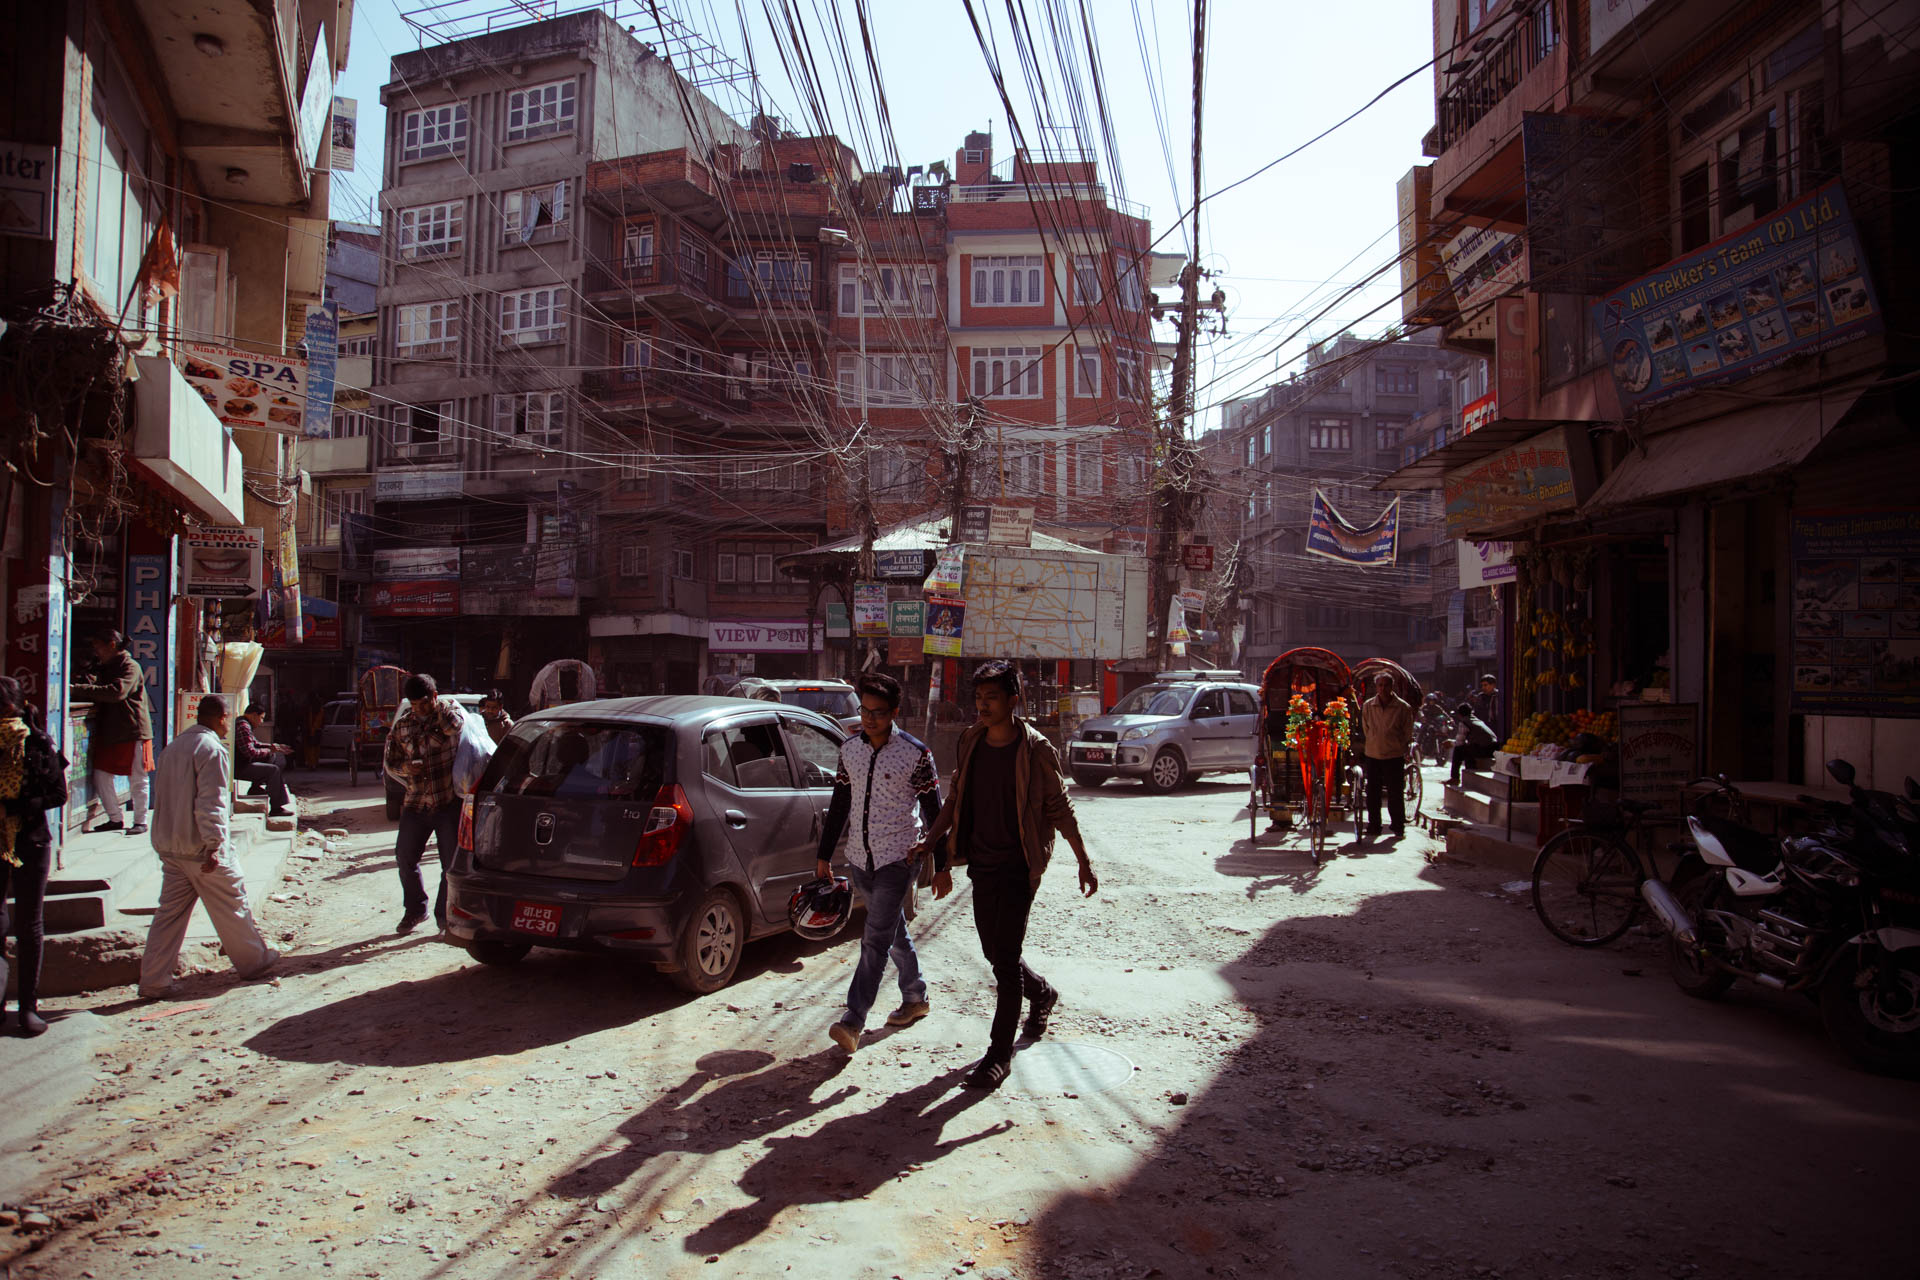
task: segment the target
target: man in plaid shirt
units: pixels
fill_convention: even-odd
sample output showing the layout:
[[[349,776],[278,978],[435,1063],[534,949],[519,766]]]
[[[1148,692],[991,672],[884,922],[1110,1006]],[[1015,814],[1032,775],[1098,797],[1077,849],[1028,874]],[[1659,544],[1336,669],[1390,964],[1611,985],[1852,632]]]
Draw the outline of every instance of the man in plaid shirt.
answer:
[[[427,901],[421,865],[429,835],[435,837],[442,875],[434,907],[435,922],[444,930],[446,915],[445,869],[457,841],[461,803],[453,784],[453,765],[464,714],[451,702],[439,700],[433,676],[419,672],[409,677],[402,689],[409,708],[389,732],[385,754],[386,768],[405,781],[406,791],[397,836],[396,854],[403,895],[403,917],[395,932],[407,935],[425,921]]]

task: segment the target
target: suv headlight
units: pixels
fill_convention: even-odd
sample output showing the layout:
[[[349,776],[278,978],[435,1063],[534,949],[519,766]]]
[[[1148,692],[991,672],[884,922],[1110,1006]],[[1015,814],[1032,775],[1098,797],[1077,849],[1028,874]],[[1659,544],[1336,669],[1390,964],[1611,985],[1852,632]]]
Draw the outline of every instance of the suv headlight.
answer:
[[[1125,730],[1121,735],[1119,741],[1123,742],[1136,740],[1150,736],[1155,730],[1155,726],[1137,726]]]

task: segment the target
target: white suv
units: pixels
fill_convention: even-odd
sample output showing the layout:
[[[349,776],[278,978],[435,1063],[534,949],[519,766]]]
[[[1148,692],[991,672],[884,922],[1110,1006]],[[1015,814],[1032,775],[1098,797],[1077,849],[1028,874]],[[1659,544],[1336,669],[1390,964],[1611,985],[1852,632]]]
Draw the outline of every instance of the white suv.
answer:
[[[1075,783],[1093,788],[1112,777],[1140,778],[1151,791],[1167,792],[1204,773],[1249,770],[1257,750],[1259,691],[1255,684],[1217,679],[1161,679],[1126,694],[1109,713],[1083,721],[1068,744],[1068,766]]]

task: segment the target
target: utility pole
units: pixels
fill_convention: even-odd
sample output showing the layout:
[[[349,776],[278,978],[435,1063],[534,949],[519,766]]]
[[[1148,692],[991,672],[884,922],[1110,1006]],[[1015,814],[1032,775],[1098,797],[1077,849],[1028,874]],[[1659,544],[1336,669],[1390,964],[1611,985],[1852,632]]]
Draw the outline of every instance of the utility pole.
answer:
[[[1163,463],[1154,502],[1158,532],[1155,614],[1161,631],[1160,660],[1163,670],[1171,663],[1169,624],[1172,603],[1179,589],[1181,535],[1192,529],[1196,495],[1193,489],[1195,458],[1188,434],[1193,404],[1193,356],[1200,309],[1199,288],[1203,89],[1206,0],[1195,0],[1192,87],[1192,224],[1190,236],[1191,259],[1182,272],[1176,348],[1167,413]]]

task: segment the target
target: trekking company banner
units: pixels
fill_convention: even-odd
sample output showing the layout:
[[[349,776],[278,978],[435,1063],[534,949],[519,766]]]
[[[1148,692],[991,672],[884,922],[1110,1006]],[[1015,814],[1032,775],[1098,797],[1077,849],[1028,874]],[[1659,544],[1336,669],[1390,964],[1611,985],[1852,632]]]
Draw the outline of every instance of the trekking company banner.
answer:
[[[1920,717],[1920,508],[1794,511],[1790,517],[1792,672],[1791,712],[1867,718]]]
[[[1593,304],[1592,317],[1607,354],[1625,413],[1696,389],[1746,378],[1795,356],[1821,350],[1882,330],[1883,322],[1840,183],[1836,180],[1767,218],[1629,283]]]
[[[1363,527],[1354,526],[1341,515],[1322,491],[1316,488],[1313,492],[1308,533],[1304,549],[1307,553],[1351,564],[1369,566],[1390,566],[1396,562],[1399,518],[1399,499],[1395,499],[1378,519]]]

